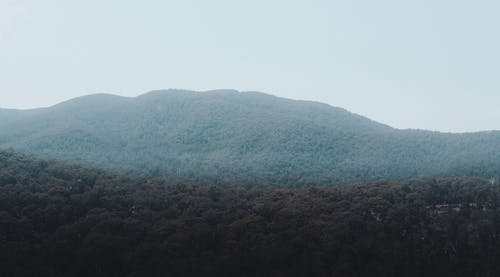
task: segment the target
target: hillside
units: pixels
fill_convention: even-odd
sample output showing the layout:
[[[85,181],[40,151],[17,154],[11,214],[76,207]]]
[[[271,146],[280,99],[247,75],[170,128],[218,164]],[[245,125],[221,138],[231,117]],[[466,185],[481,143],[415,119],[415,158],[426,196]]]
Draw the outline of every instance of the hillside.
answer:
[[[500,132],[491,132],[464,134],[449,134],[412,130],[398,130],[336,107],[314,102],[289,100],[255,92],[241,92],[226,90],[203,92],[169,90],[151,92],[135,98],[128,98],[103,94],[81,97],[47,108],[31,110],[0,110],[0,148],[8,148],[45,157],[91,165],[149,176],[167,176],[172,179],[194,182],[254,184],[292,185],[337,184],[384,179],[401,179],[438,176],[471,176],[488,177],[500,174]]]
[[[285,276],[494,276],[500,269],[499,211],[500,191],[498,184],[479,179],[456,179],[426,180],[397,183],[380,182],[341,188],[322,188],[294,189],[197,186],[160,180],[130,178],[57,162],[40,160],[10,152],[0,152],[0,275],[14,277],[83,276]]]

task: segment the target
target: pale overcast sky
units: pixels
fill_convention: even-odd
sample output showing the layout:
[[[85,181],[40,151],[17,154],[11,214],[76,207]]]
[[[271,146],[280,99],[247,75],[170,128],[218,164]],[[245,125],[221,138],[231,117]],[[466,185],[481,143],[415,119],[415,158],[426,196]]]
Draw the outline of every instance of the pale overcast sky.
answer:
[[[59,1],[51,0],[0,0],[0,108],[26,108],[46,106],[81,95],[104,92],[128,96],[135,96],[154,89],[175,88],[202,90],[221,88],[261,91],[289,98],[315,100],[342,107],[398,128],[418,128],[446,131],[467,131],[500,129],[500,0],[346,0],[342,1],[330,0],[157,0],[116,1],[104,0]]]

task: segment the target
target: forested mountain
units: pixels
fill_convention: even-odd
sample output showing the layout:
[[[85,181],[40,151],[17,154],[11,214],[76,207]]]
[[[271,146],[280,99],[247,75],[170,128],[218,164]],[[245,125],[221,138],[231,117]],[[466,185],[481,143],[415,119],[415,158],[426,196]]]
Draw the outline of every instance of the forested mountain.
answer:
[[[52,158],[152,176],[166,176],[171,179],[198,182],[251,185],[264,184],[300,186],[319,184],[335,185],[360,181],[446,176],[471,176],[488,177],[500,174],[500,132],[488,132],[464,134],[451,134],[412,130],[398,130],[344,110],[320,103],[290,100],[254,92],[241,92],[226,90],[199,92],[169,90],[151,92],[135,98],[130,98],[101,94],[77,98],[48,108],[29,110],[0,110],[0,148],[9,148],[47,158]]]
[[[479,179],[433,179],[395,183],[381,182],[338,188],[243,188],[239,186],[199,186],[158,180],[124,177],[97,170],[37,159],[13,153],[0,151],[0,276],[22,277],[137,276],[336,276],[399,276],[496,276],[500,270],[500,187],[496,182]]]

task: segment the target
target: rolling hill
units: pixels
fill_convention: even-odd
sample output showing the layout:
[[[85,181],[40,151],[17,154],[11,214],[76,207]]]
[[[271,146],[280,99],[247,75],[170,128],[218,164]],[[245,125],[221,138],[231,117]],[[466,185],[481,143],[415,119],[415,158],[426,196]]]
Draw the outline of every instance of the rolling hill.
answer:
[[[285,99],[261,93],[224,90],[201,92],[167,90],[150,92],[134,98],[102,94],[79,97],[48,108],[28,110],[12,110],[0,109],[0,148],[9,148],[47,158],[63,160],[150,176],[161,176],[194,182],[296,186],[320,184],[342,184],[361,181],[446,176],[470,176],[487,177],[500,175],[500,132],[488,132],[456,134],[414,130],[398,130],[344,110],[321,103]]]

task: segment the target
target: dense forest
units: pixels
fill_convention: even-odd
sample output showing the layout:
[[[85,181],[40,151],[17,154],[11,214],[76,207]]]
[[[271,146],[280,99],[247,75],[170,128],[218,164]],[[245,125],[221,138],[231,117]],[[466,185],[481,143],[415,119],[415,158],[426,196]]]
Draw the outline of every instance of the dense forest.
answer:
[[[295,186],[349,184],[353,182],[418,178],[459,177],[470,176],[487,178],[500,175],[500,132],[487,132],[464,134],[451,134],[412,130],[397,130],[342,109],[319,103],[284,99],[261,93],[229,91],[195,92],[171,90],[151,92],[135,98],[128,98],[110,95],[93,95],[74,99],[48,108],[29,110],[0,110],[0,146],[46,158],[75,162],[135,175],[167,177],[171,180],[193,183]]]
[[[126,177],[64,163],[37,159],[4,150],[0,155],[0,276],[121,276],[384,276],[497,276],[500,271],[500,187],[496,180],[463,178],[429,179],[399,182],[378,182],[342,187],[283,188],[197,185],[163,180]]]

